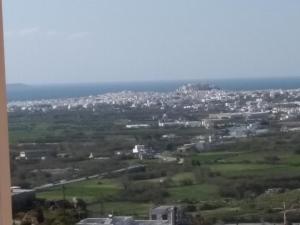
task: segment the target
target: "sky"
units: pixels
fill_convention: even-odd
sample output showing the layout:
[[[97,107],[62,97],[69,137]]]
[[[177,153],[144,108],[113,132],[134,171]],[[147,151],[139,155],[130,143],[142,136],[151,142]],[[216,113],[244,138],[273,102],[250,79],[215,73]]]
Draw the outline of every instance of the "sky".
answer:
[[[285,1],[277,0],[126,0],[4,0],[4,21],[7,81],[9,83],[46,84],[51,83],[80,83],[122,81],[143,81],[166,80],[267,77],[300,76],[300,0],[294,0]]]

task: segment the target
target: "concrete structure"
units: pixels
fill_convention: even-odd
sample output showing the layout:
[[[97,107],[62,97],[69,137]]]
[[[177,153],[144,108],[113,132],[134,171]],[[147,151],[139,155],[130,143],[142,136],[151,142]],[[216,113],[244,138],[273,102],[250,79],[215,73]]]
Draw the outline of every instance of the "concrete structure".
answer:
[[[138,157],[140,160],[149,159],[153,159],[155,155],[155,151],[151,148],[147,148],[143,145],[135,145],[135,146],[132,151],[134,155]]]
[[[146,149],[144,145],[135,145],[135,146],[132,151],[134,154],[138,154],[138,153],[146,151]]]
[[[112,217],[104,218],[91,218],[85,219],[76,224],[77,225],[169,225],[168,221],[148,220],[134,220],[133,217],[123,216],[110,216]]]
[[[28,150],[26,151],[21,151],[17,157],[14,159],[19,160],[46,160],[46,159],[50,154],[50,152],[49,151],[41,150]]]
[[[163,128],[166,127],[195,127],[193,128],[198,127],[204,127],[208,126],[206,124],[207,120],[206,122],[202,121],[181,121],[167,122],[163,122],[159,121],[158,124],[158,126]]]
[[[238,223],[238,225],[286,225],[283,223],[276,223],[266,222],[262,222],[260,223]],[[229,223],[227,224],[223,224],[226,225],[237,225],[237,223]],[[300,225],[300,223],[291,223],[291,225]]]
[[[179,207],[175,206],[161,206],[151,209],[150,214],[150,218],[148,219],[155,221],[168,221],[168,224],[171,225],[175,225],[180,224],[183,218],[183,213],[181,209]]]
[[[130,125],[126,125],[126,128],[131,129],[137,128],[135,129],[140,128],[148,128],[151,126],[148,124],[132,124]]]
[[[132,217],[128,216],[110,216],[106,218],[88,218],[83,220],[76,224],[79,225],[177,225],[181,224],[181,223],[183,216],[182,211],[179,207],[173,206],[160,206],[150,210],[149,219],[150,220],[136,220]]]
[[[5,70],[4,49],[3,24],[2,9],[2,0],[0,0],[0,86],[1,84],[0,91],[0,147],[1,145],[0,152],[0,161],[1,159],[0,166],[0,225],[8,225],[12,224],[12,215],[10,181],[10,164],[9,166],[10,159],[9,154],[8,131],[7,109],[6,90]]]
[[[177,153],[185,153],[191,150],[195,147],[195,143],[190,143],[188,144],[184,144],[184,145],[177,148]]]
[[[209,114],[209,119],[218,120],[231,119],[235,119],[242,118],[246,115],[242,113],[238,113],[234,112],[236,113],[221,113],[213,114]]]
[[[12,199],[13,211],[16,212],[26,210],[31,207],[32,207],[36,198],[36,193],[34,190],[28,189],[22,189],[18,187],[12,187],[11,190]]]
[[[94,159],[94,156],[92,152],[91,152],[88,158],[90,159]]]

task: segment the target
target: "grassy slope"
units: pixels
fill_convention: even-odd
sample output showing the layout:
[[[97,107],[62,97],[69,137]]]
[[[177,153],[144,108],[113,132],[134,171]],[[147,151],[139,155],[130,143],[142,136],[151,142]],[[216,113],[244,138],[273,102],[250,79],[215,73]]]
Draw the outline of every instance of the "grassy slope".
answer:
[[[99,199],[103,199],[113,197],[117,195],[120,190],[121,187],[117,183],[112,180],[102,180],[101,183],[97,183],[100,181],[94,180],[88,180],[90,181],[85,181],[73,184],[71,184],[65,185],[65,194],[67,199],[71,199],[74,197],[81,198],[87,202],[91,202],[95,201]],[[47,191],[39,193],[38,192],[38,197],[40,198],[44,198],[52,200],[56,200],[61,199],[63,195],[62,188],[57,188],[57,187]]]

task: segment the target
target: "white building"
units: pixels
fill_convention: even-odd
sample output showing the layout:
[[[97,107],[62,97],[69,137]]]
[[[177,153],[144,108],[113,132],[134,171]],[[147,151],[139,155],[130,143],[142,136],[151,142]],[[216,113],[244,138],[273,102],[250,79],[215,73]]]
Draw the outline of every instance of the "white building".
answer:
[[[135,146],[132,151],[134,154],[138,154],[139,153],[147,151],[146,150],[145,146],[143,145],[135,145]]]

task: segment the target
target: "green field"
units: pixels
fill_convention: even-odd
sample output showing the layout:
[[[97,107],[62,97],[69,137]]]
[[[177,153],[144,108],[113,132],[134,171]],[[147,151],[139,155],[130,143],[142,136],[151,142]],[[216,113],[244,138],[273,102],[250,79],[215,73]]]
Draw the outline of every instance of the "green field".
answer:
[[[69,184],[65,186],[64,190],[66,199],[71,199],[74,197],[80,198],[88,202],[92,202],[96,201],[100,199],[107,199],[112,198],[118,194],[120,190],[120,185],[112,180],[100,180],[102,181],[94,180],[88,180],[90,181],[85,181],[73,184]],[[47,199],[52,200],[58,200],[63,198],[63,187],[56,187],[48,191],[38,193],[38,197]]]
[[[187,200],[190,201],[196,201],[196,202],[200,201],[204,201],[217,199],[220,197],[218,193],[218,187],[214,185],[206,184],[202,184],[198,185],[191,185],[187,186],[170,188],[169,190],[170,194],[170,200],[173,201],[181,201],[183,202]]]
[[[98,216],[102,215],[105,216],[109,214],[113,214],[117,216],[128,215],[133,216],[137,218],[148,218],[148,213],[150,208],[154,205],[150,203],[140,203],[128,202],[124,201],[122,202],[109,202],[90,204],[88,207],[89,212],[91,216]]]
[[[89,216],[106,215],[110,213],[117,215],[131,215],[141,218],[147,218],[149,209],[154,205],[163,204],[181,204],[185,206],[192,206],[191,214],[199,214],[204,217],[229,221],[243,221],[248,222],[258,221],[265,216],[282,215],[274,209],[282,207],[282,202],[286,202],[288,207],[300,208],[300,133],[273,133],[268,136],[252,137],[213,147],[206,152],[198,152],[195,148],[183,155],[175,151],[177,147],[187,144],[197,136],[207,134],[208,130],[201,128],[178,129],[171,128],[161,129],[154,126],[148,129],[125,129],[124,127],[129,121],[140,123],[154,123],[152,119],[153,115],[160,115],[157,111],[145,113],[128,110],[121,113],[114,108],[104,107],[96,113],[86,111],[54,112],[48,114],[34,113],[14,114],[10,115],[10,141],[15,154],[22,150],[17,143],[30,142],[38,143],[35,149],[53,150],[53,155],[60,152],[66,152],[73,155],[72,159],[58,159],[54,156],[44,162],[22,163],[13,162],[13,184],[33,187],[46,183],[54,183],[60,180],[88,176],[137,164],[145,164],[145,171],[108,177],[102,180],[97,179],[66,185],[64,191],[60,186],[37,194],[39,198],[51,200],[62,200],[64,192],[66,199],[71,200],[75,197],[83,199],[87,204]],[[171,162],[167,163],[155,159],[140,161],[135,158],[126,156],[118,158],[113,154],[117,151],[129,152],[137,142],[152,147],[173,157],[184,158],[184,163]],[[32,173],[36,170],[63,168],[77,168],[78,174],[56,175],[42,172]],[[108,157],[110,160],[91,160],[87,158],[90,152],[100,157]],[[279,187],[283,191],[279,193],[265,194],[270,189],[275,189]],[[166,134],[174,134],[177,138],[169,139],[161,138]],[[58,143],[51,147],[43,145],[43,143]]]
[[[221,218],[231,217],[234,218],[242,215],[246,218],[250,218],[263,215],[257,211],[258,208],[266,210],[271,207],[280,207],[285,200],[289,204],[293,204],[300,200],[300,194],[299,190],[294,190],[276,194],[269,195],[261,194],[253,199],[241,200],[232,198],[229,202],[225,204],[225,198],[221,194],[222,189],[226,186],[221,185],[223,181],[234,179],[233,184],[237,178],[242,179],[250,177],[261,178],[260,182],[266,179],[281,177],[292,178],[296,176],[300,176],[300,168],[297,163],[300,159],[298,155],[294,156],[290,153],[285,155],[280,152],[280,160],[277,164],[272,164],[264,162],[257,162],[258,157],[254,153],[222,152],[214,152],[210,153],[201,153],[197,155],[193,155],[190,159],[197,159],[201,160],[201,166],[205,166],[213,172],[218,172],[218,176],[209,178],[203,183],[199,184],[193,172],[177,172],[173,176],[168,178],[172,180],[172,185],[167,187],[168,196],[161,201],[165,204],[170,204],[179,203],[183,204],[187,203],[196,205],[205,203],[212,204],[217,204],[216,208],[200,211],[208,218],[216,217]],[[87,202],[90,215],[108,214],[112,212],[116,215],[132,215],[138,218],[147,218],[149,208],[155,204],[152,201],[142,202],[129,201],[125,200],[120,201],[123,187],[119,179],[115,179],[94,180],[90,180],[74,184],[65,185],[65,192],[66,198],[71,200],[74,197],[81,198]],[[61,188],[54,188],[49,191],[38,193],[38,197],[53,200],[62,199],[63,193]],[[158,184],[168,177],[159,177],[150,179],[134,181],[135,184],[140,184],[147,183]],[[186,180],[191,180],[193,184],[181,184]],[[245,158],[252,160],[242,163]],[[152,162],[151,166],[156,166],[155,162]]]

